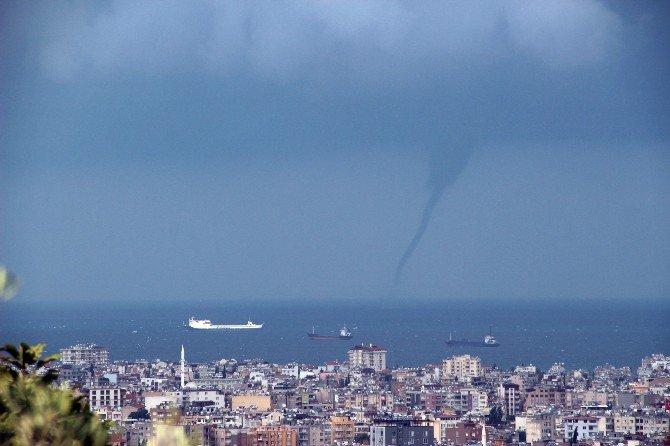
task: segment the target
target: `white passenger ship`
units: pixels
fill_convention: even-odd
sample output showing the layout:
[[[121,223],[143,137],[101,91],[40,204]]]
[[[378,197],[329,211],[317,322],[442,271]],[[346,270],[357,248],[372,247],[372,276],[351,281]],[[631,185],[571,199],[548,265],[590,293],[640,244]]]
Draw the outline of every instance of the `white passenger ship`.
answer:
[[[246,324],[232,324],[218,325],[212,324],[210,320],[201,320],[191,317],[189,320],[189,327],[195,329],[259,329],[263,327],[263,324],[256,324],[249,320]]]

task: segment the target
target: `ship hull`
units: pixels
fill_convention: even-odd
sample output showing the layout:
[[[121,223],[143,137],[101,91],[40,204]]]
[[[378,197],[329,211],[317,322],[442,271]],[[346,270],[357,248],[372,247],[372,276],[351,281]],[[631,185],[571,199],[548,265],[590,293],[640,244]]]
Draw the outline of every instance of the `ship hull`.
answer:
[[[226,325],[220,325],[200,326],[196,326],[190,325],[189,328],[197,330],[239,330],[258,329],[262,328],[262,325],[254,326],[248,326],[244,325],[240,326]]]
[[[307,333],[308,337],[312,340],[328,341],[347,340],[351,339],[353,337],[351,336],[324,336],[312,333]]]
[[[262,328],[262,324],[258,325],[251,326],[241,325],[222,325],[221,328],[224,329],[234,330],[247,329],[258,329]]]
[[[449,346],[461,347],[482,347],[491,348],[498,347],[501,345],[498,343],[489,343],[473,341],[462,340],[456,341],[452,340],[448,340],[444,342]]]

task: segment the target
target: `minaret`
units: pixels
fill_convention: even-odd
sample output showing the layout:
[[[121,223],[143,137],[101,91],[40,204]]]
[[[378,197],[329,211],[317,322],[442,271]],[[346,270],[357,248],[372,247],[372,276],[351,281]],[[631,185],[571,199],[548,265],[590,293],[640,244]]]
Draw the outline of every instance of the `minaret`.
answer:
[[[482,446],[487,446],[487,438],[486,427],[485,422],[483,425],[481,439]]]
[[[181,350],[181,387],[183,390],[185,383],[185,356],[184,347],[182,343]]]

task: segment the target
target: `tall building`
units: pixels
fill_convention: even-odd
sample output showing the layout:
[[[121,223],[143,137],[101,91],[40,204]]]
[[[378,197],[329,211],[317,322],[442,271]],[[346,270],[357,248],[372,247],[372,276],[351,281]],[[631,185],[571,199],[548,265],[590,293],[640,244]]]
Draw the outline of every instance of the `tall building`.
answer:
[[[125,394],[125,389],[108,387],[103,388],[93,388],[89,389],[89,403],[91,408],[110,407],[114,408],[123,406],[123,398]]]
[[[455,446],[470,445],[477,443],[481,443],[482,438],[481,437],[485,430],[486,429],[479,424],[471,420],[465,421],[457,420],[452,422],[440,423],[439,427],[440,431],[440,444],[447,444]]]
[[[576,430],[578,440],[586,440],[595,437],[598,433],[598,418],[590,416],[568,416],[563,419],[564,425],[564,441],[570,441],[573,434]]]
[[[511,383],[501,383],[498,388],[498,396],[503,403],[503,408],[506,416],[510,417],[514,416],[518,413],[522,412],[522,402],[520,389],[519,385]]]
[[[434,436],[433,427],[429,425],[422,425],[418,422],[411,420],[406,420],[391,419],[387,420],[375,420],[375,424],[370,427],[370,446],[429,446],[434,444]]]
[[[255,429],[256,441],[256,446],[297,446],[297,432],[288,426],[262,426]]]
[[[488,407],[488,395],[486,391],[471,387],[458,387],[460,388],[455,388],[448,392],[448,397],[446,401],[447,405],[455,409],[457,412],[462,413],[473,411],[477,411],[482,412]]]
[[[565,407],[567,403],[566,396],[566,392],[564,388],[560,388],[544,386],[539,386],[534,388],[526,389],[526,394],[525,405],[526,409],[535,406],[552,406]]]
[[[352,443],[355,435],[354,431],[355,429],[354,423],[349,416],[330,416],[331,426],[331,440],[330,444],[335,444]]]
[[[351,367],[371,368],[378,372],[386,369],[386,356],[387,350],[378,346],[371,344],[366,345],[358,345],[352,348],[348,352],[349,362]]]
[[[109,359],[108,350],[104,347],[98,346],[94,344],[85,345],[83,344],[79,344],[69,348],[61,349],[61,357],[60,359],[63,364],[71,365],[88,366],[104,367],[108,365]]]
[[[483,376],[482,375],[481,359],[477,357],[472,357],[469,355],[462,355],[458,356],[454,356],[443,360],[443,377],[446,379],[456,380],[469,383],[474,378]]]
[[[319,424],[296,424],[289,427],[297,433],[297,446],[326,446],[331,444],[331,439],[330,435],[326,435],[326,430],[324,426]]]
[[[518,431],[524,431],[526,434],[526,443],[532,443],[544,440],[551,440],[557,435],[556,424],[557,423],[556,416],[552,413],[535,413],[529,414],[515,415],[515,429]]]

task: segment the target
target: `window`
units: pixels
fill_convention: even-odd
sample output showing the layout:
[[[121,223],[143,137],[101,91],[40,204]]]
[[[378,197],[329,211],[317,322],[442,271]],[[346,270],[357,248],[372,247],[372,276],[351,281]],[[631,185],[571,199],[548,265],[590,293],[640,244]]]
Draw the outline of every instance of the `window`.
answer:
[[[423,444],[428,444],[428,438],[424,438],[423,440]]]

